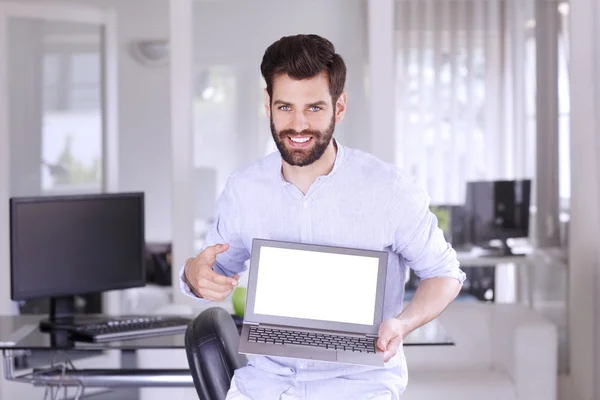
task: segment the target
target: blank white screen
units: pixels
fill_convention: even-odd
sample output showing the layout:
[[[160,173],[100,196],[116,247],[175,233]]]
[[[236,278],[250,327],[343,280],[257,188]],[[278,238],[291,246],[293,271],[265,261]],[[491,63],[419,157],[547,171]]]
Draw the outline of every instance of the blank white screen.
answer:
[[[262,247],[260,253],[254,312],[257,314],[370,325],[374,324],[374,315],[379,258],[326,253],[302,250]]]

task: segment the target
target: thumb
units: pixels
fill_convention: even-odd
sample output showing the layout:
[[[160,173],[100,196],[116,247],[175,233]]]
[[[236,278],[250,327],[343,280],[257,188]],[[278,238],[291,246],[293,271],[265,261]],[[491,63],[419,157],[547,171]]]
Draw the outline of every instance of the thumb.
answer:
[[[388,343],[386,351],[385,351],[387,356],[391,357],[395,355],[397,353],[398,349],[402,342],[402,338],[400,336],[396,336],[391,340]]]
[[[214,251],[214,255],[216,255],[224,252],[229,249],[229,244],[227,243],[218,243],[220,244],[216,244],[213,246],[212,247]]]
[[[380,350],[385,351],[387,348],[389,343],[392,338],[392,336],[390,330],[384,329],[379,333],[379,337],[377,341],[377,346]]]
[[[217,255],[224,252],[229,248],[229,244],[216,244],[206,248],[202,251],[198,257],[202,262],[204,266],[210,267],[214,264]]]

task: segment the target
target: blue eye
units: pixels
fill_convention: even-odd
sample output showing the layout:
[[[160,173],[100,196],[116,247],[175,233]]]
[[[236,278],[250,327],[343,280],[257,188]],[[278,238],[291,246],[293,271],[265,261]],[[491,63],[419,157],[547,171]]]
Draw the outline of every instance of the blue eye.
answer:
[[[321,107],[317,106],[312,106],[308,108],[311,110],[309,111],[320,111],[321,109]]]
[[[291,110],[291,107],[289,106],[280,106],[279,109],[283,111],[287,111]]]

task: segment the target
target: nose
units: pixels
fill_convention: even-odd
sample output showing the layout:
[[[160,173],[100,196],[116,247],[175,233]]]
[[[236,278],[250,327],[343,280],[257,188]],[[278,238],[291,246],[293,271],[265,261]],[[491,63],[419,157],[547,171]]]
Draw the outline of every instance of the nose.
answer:
[[[292,129],[299,133],[309,128],[309,125],[308,120],[302,110],[296,110],[294,114],[294,115],[292,123]]]

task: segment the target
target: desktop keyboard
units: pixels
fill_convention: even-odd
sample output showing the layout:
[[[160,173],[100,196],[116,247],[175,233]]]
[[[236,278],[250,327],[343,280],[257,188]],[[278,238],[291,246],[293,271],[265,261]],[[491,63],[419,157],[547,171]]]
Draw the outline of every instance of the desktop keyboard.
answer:
[[[74,326],[68,329],[75,339],[84,341],[95,342],[103,342],[150,337],[181,333],[184,333],[192,319],[174,316],[146,316],[142,317],[137,317],[123,318]]]
[[[250,326],[248,340],[252,342],[282,344],[280,345],[289,344],[302,345],[337,350],[349,350],[358,352],[375,353],[375,340],[371,338],[315,333],[267,328],[254,326]]]

